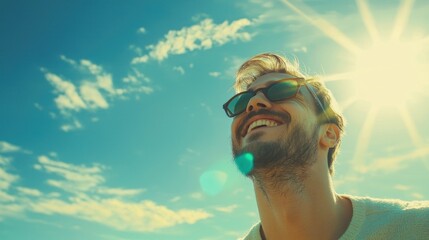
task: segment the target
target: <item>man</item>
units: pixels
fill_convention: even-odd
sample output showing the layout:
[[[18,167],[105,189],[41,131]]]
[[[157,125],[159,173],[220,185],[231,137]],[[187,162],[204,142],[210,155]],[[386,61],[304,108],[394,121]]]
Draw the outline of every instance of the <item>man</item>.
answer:
[[[357,197],[337,194],[333,187],[331,176],[334,171],[333,162],[337,154],[344,129],[344,118],[335,106],[335,101],[328,90],[319,80],[306,78],[295,65],[279,55],[267,53],[255,56],[242,65],[237,74],[235,86],[238,93],[223,105],[224,109],[228,116],[233,118],[231,129],[234,159],[239,169],[252,180],[261,222],[252,227],[244,240],[263,239],[275,240],[292,239],[429,239],[429,202],[404,202],[396,200],[385,200]]]

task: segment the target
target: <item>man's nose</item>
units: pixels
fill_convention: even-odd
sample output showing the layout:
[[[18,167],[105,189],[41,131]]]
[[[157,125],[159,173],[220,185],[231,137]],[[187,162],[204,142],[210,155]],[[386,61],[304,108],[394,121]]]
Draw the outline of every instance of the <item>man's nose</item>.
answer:
[[[247,112],[256,111],[259,109],[264,108],[270,108],[272,107],[271,103],[262,92],[259,92],[249,100],[246,110]]]

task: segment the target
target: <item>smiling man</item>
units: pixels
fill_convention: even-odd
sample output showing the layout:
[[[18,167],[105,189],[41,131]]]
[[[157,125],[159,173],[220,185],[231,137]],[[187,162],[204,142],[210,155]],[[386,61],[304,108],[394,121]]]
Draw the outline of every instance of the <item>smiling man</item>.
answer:
[[[344,120],[342,115],[337,109],[331,93],[320,80],[305,77],[296,66],[281,56],[268,53],[258,55],[245,62],[238,71],[235,86],[237,94],[225,103],[223,107],[227,115],[233,118],[231,129],[233,153],[239,169],[252,180],[261,221],[252,227],[244,239],[251,240],[267,239],[271,240],[300,239],[429,239],[429,202],[407,202],[396,200],[385,200],[336,194],[331,179],[334,169],[333,163],[338,152],[344,128]],[[248,161],[240,161],[244,156]]]

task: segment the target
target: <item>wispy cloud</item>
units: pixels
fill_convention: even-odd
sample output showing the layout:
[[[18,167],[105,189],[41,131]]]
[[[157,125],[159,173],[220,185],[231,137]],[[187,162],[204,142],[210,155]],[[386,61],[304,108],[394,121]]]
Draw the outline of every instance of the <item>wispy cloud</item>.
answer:
[[[182,75],[186,74],[185,73],[185,71],[183,67],[179,66],[175,66],[174,65],[173,70],[178,72]]]
[[[143,189],[128,189],[114,188],[102,187],[97,190],[97,193],[114,196],[120,197],[127,196],[134,196],[144,192],[146,191]]]
[[[220,212],[226,213],[230,213],[234,211],[234,210],[238,208],[238,205],[236,204],[231,205],[227,206],[215,207],[215,211],[216,210]]]
[[[15,183],[19,178],[19,176],[14,174],[9,173],[7,170],[9,167],[11,162],[11,158],[6,158],[0,155],[0,219],[1,221],[2,217],[3,214],[8,215],[9,210],[14,210],[12,209],[7,208],[6,204],[15,201],[15,196],[11,195],[8,191],[13,183]],[[20,147],[15,147],[18,148]]]
[[[79,120],[75,119],[74,118],[71,122],[61,125],[61,130],[63,130],[65,132],[74,131],[72,130],[81,129],[83,127]]]
[[[216,25],[211,18],[207,18],[194,25],[189,27],[185,27],[179,30],[171,30],[166,34],[162,40],[155,44],[146,46],[146,49],[150,52],[142,56],[137,57],[132,60],[132,64],[146,62],[150,59],[161,61],[169,57],[169,55],[177,55],[184,54],[189,51],[210,49],[215,45],[221,46],[229,42],[238,40],[243,41],[248,41],[252,38],[250,32],[243,31],[244,28],[252,24],[250,20],[245,18],[234,21],[230,23],[227,21]]]
[[[425,157],[429,155],[429,146],[423,146],[407,153],[403,154],[396,154],[395,156],[389,157],[379,158],[370,163],[369,163],[368,167],[366,167],[359,170],[366,171],[379,171],[392,172],[397,171],[404,168],[410,163],[414,161],[422,160],[422,157]]]
[[[137,33],[141,34],[145,34],[146,33],[146,29],[144,27],[140,27],[137,31]]]
[[[46,156],[40,156],[38,159],[38,164],[35,164],[34,168],[38,170],[44,171],[48,173],[52,173],[60,177],[60,179],[48,179],[47,183],[52,186],[67,191],[71,193],[80,193],[88,191],[93,189],[97,186],[105,181],[103,177],[100,174],[103,169],[103,165],[95,165],[90,167],[84,166],[85,165],[80,166],[50,159]]]
[[[105,185],[106,180],[102,173],[106,167],[100,164],[84,165],[78,165],[60,161],[47,156],[43,155],[38,157],[37,162],[34,166],[36,170],[40,171],[48,176],[46,181],[47,185],[56,188],[56,192],[45,192],[38,189],[21,186],[16,182],[19,177],[4,170],[11,161],[4,161],[0,166],[0,203],[0,220],[12,216],[20,215],[24,217],[27,212],[49,215],[64,215],[88,221],[100,223],[121,231],[151,232],[181,224],[192,224],[213,216],[203,209],[179,209],[175,210],[147,199],[136,201],[131,200],[146,191],[142,189],[113,188]]]
[[[7,170],[9,167],[11,161],[9,160],[11,159],[7,159],[0,156],[3,160],[4,161],[0,161],[0,192],[3,191],[5,191],[9,189],[11,185],[19,179],[19,176],[11,173],[7,172]],[[3,192],[4,194],[6,193],[4,192]]]
[[[144,74],[136,68],[131,68],[132,70],[127,76],[122,79],[123,82],[127,84],[127,87],[123,89],[124,93],[124,94],[139,93],[150,94],[155,90],[151,87],[147,85],[151,83],[151,79]]]
[[[209,72],[209,75],[213,77],[218,77],[222,74],[219,72]]]
[[[176,196],[171,199],[169,200],[172,202],[177,202],[181,200],[181,197],[180,196]]]
[[[195,200],[203,200],[204,198],[204,194],[201,192],[195,192],[190,194],[190,198],[194,199]]]
[[[113,80],[112,75],[104,70],[102,66],[98,65],[87,59],[83,59],[79,61],[61,55],[60,59],[68,64],[77,71],[74,77],[78,79],[71,80],[43,68],[41,70],[44,74],[46,80],[53,86],[55,97],[54,101],[57,108],[63,117],[67,119],[67,123],[61,125],[61,129],[66,132],[83,128],[83,125],[75,115],[81,111],[89,111],[93,112],[100,109],[108,109],[110,106],[110,102],[116,99],[126,99],[126,96],[132,94],[149,94],[153,92],[153,88],[149,87],[150,80],[135,68],[132,68],[132,72],[128,76],[124,77],[120,87],[115,87]]]
[[[128,231],[151,232],[164,228],[184,223],[191,224],[203,219],[212,216],[203,210],[187,210],[185,209],[174,211],[164,206],[148,200],[137,202],[127,202],[116,199],[102,199],[98,200],[87,198],[85,199],[78,199],[68,202],[58,199],[44,199],[31,205],[31,210],[38,213],[47,214],[54,214],[69,215],[78,218],[103,224],[114,228],[118,230]]]
[[[20,149],[21,148],[10,143],[4,141],[0,141],[0,153],[13,152],[19,151]]]
[[[39,197],[43,195],[42,192],[37,189],[28,188],[24,187],[17,187],[16,189],[22,194],[29,196],[35,197]]]

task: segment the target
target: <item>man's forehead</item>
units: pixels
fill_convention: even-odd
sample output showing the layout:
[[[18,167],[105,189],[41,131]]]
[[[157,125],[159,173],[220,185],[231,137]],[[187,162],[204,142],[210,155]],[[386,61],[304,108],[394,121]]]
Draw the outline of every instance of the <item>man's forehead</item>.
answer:
[[[283,79],[291,79],[296,78],[298,77],[285,73],[270,73],[262,75],[258,77],[257,77],[255,81],[251,83],[248,87],[248,89],[253,89],[258,87],[259,86],[263,86],[275,81]]]

